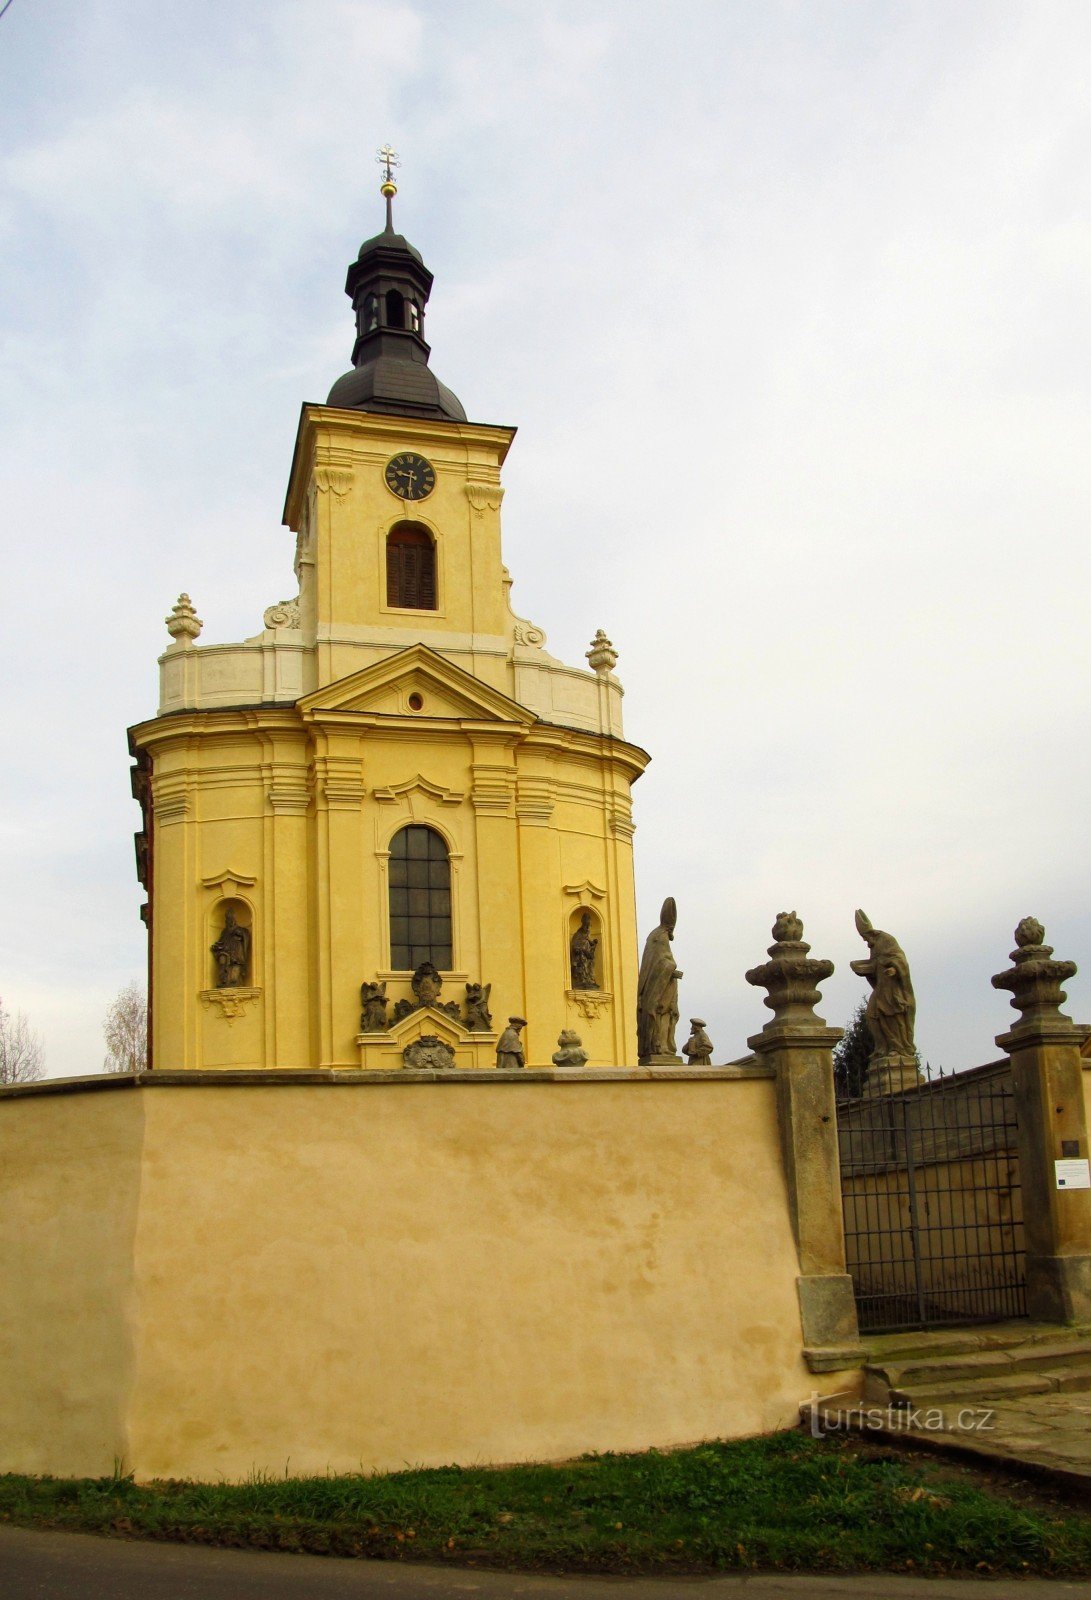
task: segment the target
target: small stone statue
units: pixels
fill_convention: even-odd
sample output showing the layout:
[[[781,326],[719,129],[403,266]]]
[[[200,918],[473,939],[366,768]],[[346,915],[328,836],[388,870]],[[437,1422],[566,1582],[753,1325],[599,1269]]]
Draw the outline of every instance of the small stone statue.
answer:
[[[558,1048],[552,1057],[553,1065],[560,1067],[582,1067],[587,1063],[588,1052],[583,1048],[580,1036],[573,1031],[565,1029],[561,1032],[558,1039]]]
[[[388,1025],[386,1011],[387,1004],[386,983],[373,983],[365,982],[361,987],[360,995],[363,1008],[360,1025],[362,1033],[370,1033],[386,1031]]]
[[[578,928],[571,938],[570,951],[571,979],[573,989],[591,990],[600,988],[594,976],[595,957],[599,941],[590,937],[591,911],[583,910]]]
[[[508,1025],[501,1034],[496,1047],[496,1065],[498,1069],[525,1068],[525,1056],[523,1042],[520,1037],[521,1030],[526,1024],[526,1019],[512,1015],[508,1020]]]
[[[677,917],[676,903],[672,897],[663,902],[659,925],[649,936],[644,949],[638,980],[638,1055],[641,1064],[681,1064],[676,1053],[675,1030],[679,1017],[677,985],[683,974],[675,964],[671,948]]]
[[[394,1013],[395,1021],[399,1021],[419,1009],[432,1007],[454,1018],[459,1019],[459,1008],[456,1002],[443,1002],[440,998],[443,980],[435,965],[430,960],[419,964],[411,980],[411,987],[415,997],[413,1001],[402,999],[396,1003]]]
[[[410,1043],[403,1051],[402,1058],[404,1068],[415,1070],[433,1069],[444,1070],[455,1068],[455,1055],[449,1046],[434,1035],[423,1035]]]
[[[491,992],[491,984],[467,983],[464,1021],[466,1027],[472,1031],[490,1031],[492,1026],[492,1016],[488,1009],[488,1003]]]
[[[856,928],[869,947],[869,958],[850,962],[851,971],[867,979],[872,988],[864,1014],[874,1047],[871,1059],[873,1063],[885,1058],[915,1061],[914,1027],[916,1006],[907,958],[894,936],[874,928],[864,911],[858,909],[855,914]]]
[[[691,1035],[683,1047],[689,1066],[711,1066],[711,1054],[714,1047],[705,1030],[706,1024],[702,1019],[691,1018]]]
[[[234,910],[228,907],[225,914],[225,924],[220,936],[211,948],[217,967],[217,987],[222,988],[244,987],[247,980],[250,949],[250,930],[237,922]]]

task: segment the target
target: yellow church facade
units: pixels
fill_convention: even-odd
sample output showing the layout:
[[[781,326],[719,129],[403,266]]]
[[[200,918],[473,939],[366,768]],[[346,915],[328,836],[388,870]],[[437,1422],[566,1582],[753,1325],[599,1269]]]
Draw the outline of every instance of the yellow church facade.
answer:
[[[144,822],[137,853],[148,894],[152,1069],[396,1069],[437,1060],[411,1052],[416,1040],[440,1041],[442,1066],[491,1069],[508,1016],[525,1019],[525,1064],[548,1065],[564,1030],[578,1034],[592,1067],[636,1063],[636,933],[630,789],[648,757],[624,739],[614,650],[600,632],[579,670],[550,655],[542,630],[514,614],[501,549],[501,470],[515,430],[467,422],[457,399],[430,374],[421,328],[431,275],[388,219],[387,231],[364,245],[348,276],[359,329],[353,370],[335,384],[328,403],[303,407],[283,518],[294,535],[298,596],[267,608],[261,634],[235,645],[196,645],[201,625],[185,595],[167,620],[172,642],[161,658],[159,714],[129,731]],[[583,964],[572,951],[582,927]]]

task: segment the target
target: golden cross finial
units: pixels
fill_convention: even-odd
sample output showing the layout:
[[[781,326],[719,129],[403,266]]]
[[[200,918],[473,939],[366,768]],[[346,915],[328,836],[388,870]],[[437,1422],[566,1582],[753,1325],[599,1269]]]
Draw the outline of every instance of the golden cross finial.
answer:
[[[379,149],[375,159],[384,169],[381,191],[386,200],[386,223],[388,231],[392,231],[392,199],[397,192],[397,187],[393,175],[393,168],[400,165],[398,154],[388,143]]]

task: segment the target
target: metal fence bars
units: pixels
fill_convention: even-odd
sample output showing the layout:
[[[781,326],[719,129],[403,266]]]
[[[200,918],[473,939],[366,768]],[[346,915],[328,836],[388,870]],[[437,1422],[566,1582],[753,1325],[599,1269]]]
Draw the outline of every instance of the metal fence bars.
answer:
[[[837,1107],[847,1266],[853,1279],[861,1332],[890,1331],[1005,1319],[1026,1315],[1024,1240],[1010,1063],[1006,1061],[934,1079],[908,1090],[845,1101]]]

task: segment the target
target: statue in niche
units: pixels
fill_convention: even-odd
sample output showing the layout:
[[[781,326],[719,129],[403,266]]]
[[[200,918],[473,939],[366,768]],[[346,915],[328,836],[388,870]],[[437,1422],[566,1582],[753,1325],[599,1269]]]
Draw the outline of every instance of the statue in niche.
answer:
[[[488,1009],[488,1004],[491,991],[491,984],[467,983],[464,1022],[466,1027],[472,1031],[490,1031],[492,1027],[492,1016]]]
[[[553,1065],[560,1067],[582,1067],[587,1063],[588,1052],[583,1048],[580,1036],[573,1031],[565,1029],[561,1032],[558,1039],[558,1048],[552,1057]]]
[[[579,926],[571,938],[570,949],[571,980],[573,989],[599,989],[595,978],[595,958],[599,940],[590,937],[591,912],[583,909]]]
[[[675,1031],[678,1020],[678,982],[684,974],[676,966],[671,948],[677,917],[676,903],[672,897],[663,902],[659,926],[649,935],[644,949],[638,980],[638,1053],[641,1064],[653,1062],[657,1059],[677,1062]]]
[[[521,1030],[526,1024],[526,1019],[516,1016],[508,1018],[508,1025],[503,1031],[497,1043],[496,1052],[496,1065],[498,1069],[525,1068],[525,1055],[523,1042],[520,1037]]]
[[[682,1049],[690,1066],[710,1066],[713,1044],[705,1030],[707,1024],[701,1019],[691,1018],[691,1035]]]
[[[394,1020],[399,1021],[419,1009],[431,1007],[458,1020],[459,1008],[456,1002],[443,1002],[440,998],[443,980],[438,970],[430,960],[419,964],[412,977],[411,984],[414,1000],[401,999],[395,1004]]]
[[[403,1066],[408,1069],[417,1070],[429,1069],[440,1070],[448,1070],[455,1067],[455,1055],[449,1046],[434,1035],[422,1035],[406,1047],[402,1054]]]
[[[363,1007],[360,1026],[363,1033],[381,1032],[386,1030],[388,1025],[386,1010],[387,1006],[386,983],[372,983],[366,982],[360,987],[361,1002]]]
[[[850,965],[853,972],[866,978],[872,988],[864,1013],[874,1046],[871,1059],[886,1057],[915,1058],[914,1026],[916,1005],[907,958],[894,936],[874,927],[864,912],[858,909],[855,914],[856,928],[869,947],[869,958],[852,961]]]
[[[250,930],[237,922],[234,910],[229,907],[226,911],[223,930],[211,949],[216,961],[218,988],[242,987],[246,985],[248,973],[251,937]]]

